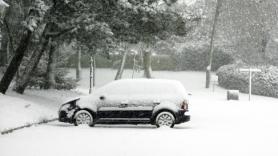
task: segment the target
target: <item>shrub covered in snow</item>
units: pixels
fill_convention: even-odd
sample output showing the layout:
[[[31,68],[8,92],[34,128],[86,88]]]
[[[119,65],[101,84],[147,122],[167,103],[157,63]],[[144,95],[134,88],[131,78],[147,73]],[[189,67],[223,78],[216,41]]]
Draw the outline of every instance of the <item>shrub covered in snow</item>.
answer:
[[[57,69],[56,72],[55,76],[56,84],[55,88],[58,89],[64,89],[68,90],[76,88],[77,86],[76,80],[70,77],[66,77],[69,72],[69,71],[63,68],[59,68],[61,69]]]
[[[72,78],[66,77],[68,73],[68,70],[63,68],[57,68],[55,72],[55,80],[56,82],[55,89],[64,89],[69,90],[75,88],[76,88],[77,84],[75,80]],[[44,88],[45,84],[46,84],[45,75],[45,71],[38,69],[37,70],[37,71],[32,78],[31,78],[29,83],[28,86],[32,88],[40,88],[40,89]]]
[[[47,63],[47,59],[45,58],[43,58],[40,62],[35,71],[30,79],[29,84],[28,82],[28,87],[33,88],[37,88],[42,89],[45,87],[46,83],[46,79]],[[55,89],[64,89],[69,90],[75,88],[76,88],[77,84],[75,80],[73,78],[67,77],[67,75],[69,72],[69,70],[65,68],[58,68],[58,66],[55,70],[55,80],[56,82]],[[29,60],[24,60],[20,72],[21,75],[22,73],[24,68],[28,61]],[[61,66],[59,61],[56,65]]]
[[[257,68],[261,69],[262,71],[263,72],[253,73],[252,80],[252,93],[254,94],[268,96],[274,97],[278,97],[278,68],[274,66],[258,66]],[[221,86],[228,89],[236,89],[242,91],[240,92],[248,93],[249,89],[248,90],[249,82],[249,76],[248,72],[239,72],[239,68],[243,68],[242,67],[241,65],[225,65],[220,68],[217,72],[219,84]]]

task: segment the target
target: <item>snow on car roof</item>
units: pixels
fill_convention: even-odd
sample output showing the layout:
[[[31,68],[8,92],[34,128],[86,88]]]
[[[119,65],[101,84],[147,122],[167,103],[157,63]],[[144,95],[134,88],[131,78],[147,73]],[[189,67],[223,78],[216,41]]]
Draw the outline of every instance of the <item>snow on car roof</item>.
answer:
[[[111,82],[113,83],[130,84],[130,83],[135,84],[143,84],[160,85],[170,85],[179,86],[183,86],[180,82],[176,80],[164,79],[150,79],[142,78],[139,78],[135,79],[123,79]]]
[[[171,93],[176,94],[180,94],[185,95],[186,91],[181,82],[177,81],[178,80],[160,79],[150,79],[140,78],[138,79],[123,79],[111,82],[100,89],[100,92],[105,92],[113,94],[129,94],[129,92],[136,93],[144,93],[149,94],[147,93],[164,94],[168,93],[167,94]]]

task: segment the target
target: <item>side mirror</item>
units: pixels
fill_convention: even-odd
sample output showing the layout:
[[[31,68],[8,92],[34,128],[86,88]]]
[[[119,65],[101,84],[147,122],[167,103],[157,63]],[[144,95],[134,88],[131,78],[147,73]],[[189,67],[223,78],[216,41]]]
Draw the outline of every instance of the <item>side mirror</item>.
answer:
[[[106,99],[105,96],[100,96],[99,99],[101,100],[105,100]]]

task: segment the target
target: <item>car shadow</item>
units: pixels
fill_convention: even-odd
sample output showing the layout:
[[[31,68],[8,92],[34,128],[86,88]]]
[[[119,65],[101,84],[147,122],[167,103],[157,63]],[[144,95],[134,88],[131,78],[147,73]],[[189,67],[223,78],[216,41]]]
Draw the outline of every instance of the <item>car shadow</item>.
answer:
[[[185,127],[181,126],[175,126],[177,127],[173,127],[173,129],[192,129],[192,127],[186,126]]]
[[[155,127],[157,126],[151,125],[131,125],[125,124],[127,125],[123,124],[125,125],[118,124],[120,125],[117,124],[113,125],[115,124],[110,125],[106,124],[96,124],[93,128],[97,129],[100,128],[105,128],[109,129],[109,128],[126,129],[162,129],[160,128]],[[77,127],[72,124],[62,123],[54,122],[56,123],[50,123],[46,124],[49,126],[60,127],[68,128],[66,127]],[[173,129],[179,130],[186,129],[192,129],[191,127],[187,126],[182,126],[176,125]]]
[[[102,124],[98,124],[93,127],[95,128],[112,128],[127,129],[156,129],[156,126],[148,125],[110,125]]]
[[[49,126],[58,127],[76,127],[72,124],[62,123],[56,122],[58,123],[54,122],[56,123],[50,123],[46,124]]]
[[[95,125],[94,128],[112,128],[127,129],[164,129],[162,128],[157,128],[156,126],[152,125],[107,125],[97,124],[99,125]],[[191,127],[185,126],[187,127],[183,126],[178,126],[178,125],[172,128],[173,129],[179,130],[186,129],[192,129]]]

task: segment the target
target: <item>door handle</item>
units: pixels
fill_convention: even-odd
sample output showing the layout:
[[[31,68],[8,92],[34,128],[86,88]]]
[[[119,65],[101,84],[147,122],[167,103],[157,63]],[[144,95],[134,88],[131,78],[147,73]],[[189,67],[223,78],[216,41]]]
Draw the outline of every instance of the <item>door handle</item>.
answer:
[[[120,104],[120,108],[124,108],[128,106],[128,104]]]

